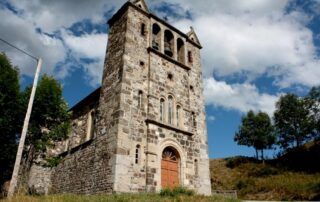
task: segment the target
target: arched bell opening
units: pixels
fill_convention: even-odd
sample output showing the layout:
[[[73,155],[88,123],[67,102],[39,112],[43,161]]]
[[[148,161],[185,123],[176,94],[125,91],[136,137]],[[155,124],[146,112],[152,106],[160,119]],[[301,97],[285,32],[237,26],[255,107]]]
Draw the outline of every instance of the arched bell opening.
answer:
[[[152,48],[157,50],[160,51],[160,46],[161,38],[160,33],[161,29],[159,25],[155,23],[154,25],[153,23],[152,30]]]
[[[180,63],[185,64],[185,48],[183,40],[180,38],[178,38],[177,41],[177,50],[178,58],[177,58],[179,62],[182,62]]]
[[[167,30],[165,30],[164,37],[164,54],[170,57],[173,57],[174,45],[174,37],[171,31]]]

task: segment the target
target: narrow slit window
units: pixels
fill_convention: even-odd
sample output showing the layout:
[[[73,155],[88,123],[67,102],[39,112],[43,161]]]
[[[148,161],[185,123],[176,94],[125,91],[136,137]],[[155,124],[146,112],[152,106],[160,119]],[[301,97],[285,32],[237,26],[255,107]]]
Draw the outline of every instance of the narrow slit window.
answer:
[[[163,123],[164,119],[164,115],[165,101],[162,97],[160,100],[160,111],[159,109],[160,113],[160,121],[162,121]]]
[[[192,52],[190,51],[188,51],[188,61],[189,63],[193,63],[193,59]]]
[[[173,98],[174,97],[170,96],[168,98],[168,122],[169,124],[173,124]]]
[[[141,108],[142,107],[142,103],[143,99],[142,101],[143,97],[143,92],[141,91],[139,91],[138,96],[138,108]]]
[[[135,164],[139,164],[140,159],[141,149],[140,145],[138,145],[136,146],[135,157]]]
[[[191,117],[191,123],[193,127],[196,127],[197,123],[196,122],[196,117],[194,112],[192,112]]]
[[[176,109],[176,118],[177,122],[176,123],[179,128],[180,125],[180,121],[181,117],[180,119],[181,113],[181,107],[178,105]]]
[[[199,170],[198,161],[196,158],[194,162],[194,167],[195,175],[198,176],[199,174]]]
[[[141,29],[140,32],[142,36],[145,36],[145,32],[146,26],[143,22],[141,25]]]

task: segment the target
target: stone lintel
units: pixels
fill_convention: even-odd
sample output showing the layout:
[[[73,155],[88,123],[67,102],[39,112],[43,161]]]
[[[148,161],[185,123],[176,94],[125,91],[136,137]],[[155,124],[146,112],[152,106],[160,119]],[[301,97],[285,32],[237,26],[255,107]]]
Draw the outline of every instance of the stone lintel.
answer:
[[[157,155],[157,154],[153,152],[149,151],[146,151],[145,154],[149,155],[147,154],[152,155],[158,156]]]
[[[194,134],[191,132],[180,129],[174,126],[170,125],[160,122],[157,121],[152,119],[146,119],[146,123],[149,124],[153,124],[167,129],[177,132],[182,133],[189,136],[193,136]]]

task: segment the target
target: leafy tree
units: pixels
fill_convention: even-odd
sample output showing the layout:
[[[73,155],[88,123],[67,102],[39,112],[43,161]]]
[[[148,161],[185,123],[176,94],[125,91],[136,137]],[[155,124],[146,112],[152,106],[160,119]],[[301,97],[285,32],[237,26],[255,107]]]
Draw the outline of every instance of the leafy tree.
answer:
[[[319,139],[320,137],[320,86],[316,87],[312,87],[308,95],[305,99],[306,103],[307,101],[307,106],[309,109],[313,118],[314,124],[314,130],[313,135],[317,138]]]
[[[1,142],[0,151],[0,186],[5,181],[10,179],[15,157],[17,146],[17,135],[20,131],[22,123],[20,113],[20,104],[19,100],[20,96],[19,89],[19,72],[17,68],[13,67],[11,63],[5,54],[0,54],[0,144]]]
[[[280,97],[279,101],[276,104],[276,110],[274,114],[275,125],[277,132],[280,146],[285,149],[295,144],[296,147],[299,147],[302,143],[311,138],[311,134],[313,130],[313,124],[314,126],[313,118],[310,114],[310,110],[308,109],[306,99],[300,98],[296,95],[292,94],[287,94]]]
[[[268,149],[272,148],[272,147],[275,142],[275,138],[274,129],[270,118],[267,113],[262,112],[258,112],[260,113],[256,114],[252,111],[249,111],[246,116],[242,117],[242,122],[240,127],[238,131],[235,135],[234,139],[239,145],[243,145],[247,146],[252,147],[256,150],[256,158],[258,158],[258,151],[261,151],[261,156],[263,160],[264,158],[263,150]]]
[[[68,111],[68,107],[65,101],[62,96],[62,86],[52,77],[44,75],[39,82],[36,93],[28,131],[28,137],[27,139],[28,143],[34,145],[36,151],[41,152],[45,152],[47,147],[51,145],[52,141],[57,141],[62,140],[66,138],[69,132],[70,128],[70,115]],[[27,105],[31,89],[29,86],[24,92],[24,101],[26,107]]]

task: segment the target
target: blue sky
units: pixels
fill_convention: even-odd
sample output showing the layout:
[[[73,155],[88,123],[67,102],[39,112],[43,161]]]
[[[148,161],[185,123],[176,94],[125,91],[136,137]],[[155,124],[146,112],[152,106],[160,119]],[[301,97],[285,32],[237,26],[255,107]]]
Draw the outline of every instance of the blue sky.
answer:
[[[210,158],[218,158],[239,155],[254,156],[254,149],[238,146],[233,141],[233,136],[239,126],[242,115],[250,109],[257,111],[262,110],[272,115],[275,102],[282,93],[292,92],[302,96],[309,92],[310,87],[320,84],[320,0],[204,0],[200,1],[188,0],[146,0],[152,12],[164,18],[182,31],[187,32],[190,26],[194,27],[203,46],[202,57],[206,105]],[[64,97],[71,106],[83,98],[100,85],[104,57],[108,34],[108,29],[106,22],[120,7],[126,1],[122,0],[97,0],[93,1],[79,0],[57,1],[17,0],[1,0],[0,5],[0,36],[37,56],[44,58],[43,73],[47,73],[60,80],[64,88]],[[20,67],[21,75],[21,82],[23,86],[30,85],[35,68],[35,62],[0,43],[0,51],[6,52],[14,64]],[[269,156],[275,155],[277,151],[268,151]]]

